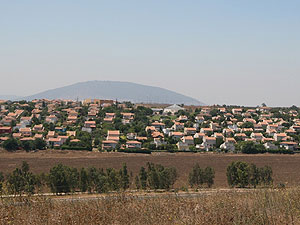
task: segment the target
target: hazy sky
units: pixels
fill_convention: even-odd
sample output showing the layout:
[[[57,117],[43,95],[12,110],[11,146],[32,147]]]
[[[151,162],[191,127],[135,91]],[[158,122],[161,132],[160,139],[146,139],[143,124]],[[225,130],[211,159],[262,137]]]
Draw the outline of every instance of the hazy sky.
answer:
[[[114,80],[127,81],[167,88],[196,98],[208,104],[221,104],[258,105],[264,102],[271,106],[279,105],[281,106],[300,105],[300,0],[251,0],[246,1],[232,0],[215,1],[187,0],[135,0],[106,1],[94,0],[50,0],[0,0],[0,94],[30,95],[51,88],[55,88],[82,81],[95,80]]]

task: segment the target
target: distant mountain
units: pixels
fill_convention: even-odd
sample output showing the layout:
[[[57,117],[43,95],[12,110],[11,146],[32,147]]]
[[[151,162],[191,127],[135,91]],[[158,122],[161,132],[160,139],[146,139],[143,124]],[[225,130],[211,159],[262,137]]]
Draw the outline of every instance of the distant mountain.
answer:
[[[162,88],[150,86],[142,85],[134,83],[127,82],[109,81],[90,81],[86,82],[82,82],[67,86],[50,90],[43,92],[30,96],[22,98],[26,100],[41,99],[70,99],[74,100],[79,99],[79,100],[88,99],[111,99],[121,101],[130,101],[134,103],[157,103],[174,104],[197,105],[203,105],[203,103],[193,98]]]
[[[12,95],[0,95],[0,100],[12,100],[10,101],[16,100],[21,98],[23,97]]]

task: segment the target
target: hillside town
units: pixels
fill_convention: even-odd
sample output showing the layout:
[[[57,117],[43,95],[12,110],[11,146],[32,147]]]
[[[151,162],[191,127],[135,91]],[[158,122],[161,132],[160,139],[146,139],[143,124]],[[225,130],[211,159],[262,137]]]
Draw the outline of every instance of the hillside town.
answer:
[[[299,150],[300,134],[300,110],[295,106],[287,108],[272,108],[265,105],[256,107],[226,106],[208,106],[158,105],[134,104],[130,102],[120,102],[112,100],[88,99],[83,101],[63,100],[53,100],[42,99],[30,101],[0,101],[0,145],[7,150],[18,150],[59,149],[99,151],[122,151],[126,152],[161,151],[225,152],[262,153],[268,152],[273,153],[295,152]]]

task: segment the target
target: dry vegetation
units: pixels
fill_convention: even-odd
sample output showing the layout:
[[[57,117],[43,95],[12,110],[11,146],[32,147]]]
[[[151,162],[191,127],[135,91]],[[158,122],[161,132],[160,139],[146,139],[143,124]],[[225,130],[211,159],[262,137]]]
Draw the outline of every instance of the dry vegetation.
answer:
[[[299,174],[300,166],[300,154],[290,155],[272,155],[268,154],[260,155],[244,155],[222,154],[206,154],[180,153],[176,154],[166,153],[155,153],[151,155],[116,153],[101,153],[93,152],[48,150],[46,151],[32,152],[28,153],[24,152],[10,153],[4,151],[0,151],[0,171],[7,173],[12,171],[17,167],[21,165],[22,161],[27,161],[31,169],[34,173],[49,172],[50,168],[59,163],[79,168],[92,166],[106,168],[113,168],[120,169],[123,163],[127,163],[128,169],[136,174],[141,166],[145,166],[147,162],[159,163],[167,167],[176,167],[179,175],[176,187],[181,187],[187,184],[188,174],[195,163],[199,163],[203,167],[210,166],[214,168],[216,172],[215,184],[214,187],[227,187],[226,172],[226,167],[233,161],[239,160],[255,164],[259,167],[266,165],[271,166],[273,170],[273,176],[276,184],[281,183],[286,183],[290,186],[300,185],[300,178]]]
[[[288,189],[286,190],[261,190],[250,193],[217,193],[210,195],[203,195],[196,198],[184,198],[172,196],[161,196],[156,198],[144,199],[140,199],[133,197],[120,196],[106,200],[66,201],[60,201],[42,198],[40,199],[27,199],[17,203],[17,199],[11,200],[3,200],[0,209],[0,224],[144,224],[216,224],[220,225],[225,224],[300,224],[300,189]]]

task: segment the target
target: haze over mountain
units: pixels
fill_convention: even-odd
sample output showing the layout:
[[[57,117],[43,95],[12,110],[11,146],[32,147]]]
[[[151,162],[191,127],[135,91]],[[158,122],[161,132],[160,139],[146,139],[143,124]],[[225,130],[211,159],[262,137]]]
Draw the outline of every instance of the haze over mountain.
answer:
[[[79,100],[88,99],[116,99],[119,101],[130,101],[136,103],[159,103],[174,104],[197,105],[203,105],[203,103],[191,97],[183,95],[179,93],[162,88],[150,86],[127,82],[111,81],[90,81],[86,82],[82,82],[67,86],[50,90],[45,91],[37,94],[22,98],[26,100],[41,99],[70,99],[74,100],[79,99]]]
[[[0,95],[0,100],[11,100],[11,101],[22,98],[21,96],[11,95]]]

